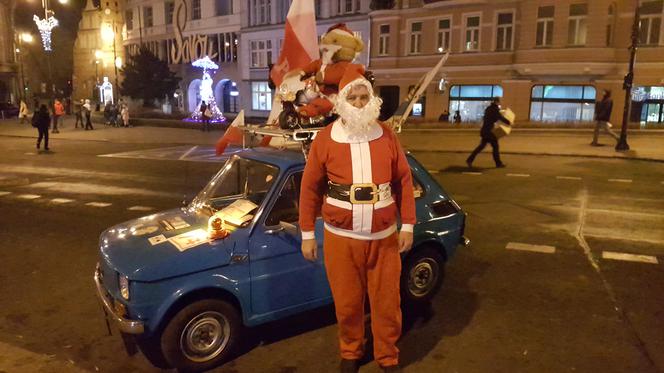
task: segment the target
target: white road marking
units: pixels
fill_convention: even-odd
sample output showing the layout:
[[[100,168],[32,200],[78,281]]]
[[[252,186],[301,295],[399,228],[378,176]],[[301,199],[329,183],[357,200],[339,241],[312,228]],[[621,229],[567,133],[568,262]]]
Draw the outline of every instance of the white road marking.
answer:
[[[462,174],[468,175],[472,175],[477,176],[484,174],[481,172],[462,172]]]
[[[198,148],[198,146],[194,146],[192,147],[180,157],[179,156],[179,160],[182,160],[187,158],[187,156]]]
[[[622,260],[623,261],[638,262],[654,264],[658,264],[658,260],[657,257],[648,255],[643,255],[623,253],[606,251],[602,251],[602,259]]]
[[[506,176],[511,177],[530,177],[530,175],[528,174],[512,173],[507,173]]]
[[[74,202],[74,200],[65,198],[54,198],[53,200],[52,198],[50,202],[58,204],[64,204]]]
[[[4,191],[0,191],[0,196],[3,196],[11,194],[11,192]]]
[[[426,170],[431,174],[437,174],[441,172],[437,170]]]
[[[64,193],[89,194],[98,195],[148,195],[170,197],[178,195],[174,193],[170,193],[150,190],[146,188],[131,188],[108,185],[109,184],[102,184],[82,182],[55,182],[50,181],[46,182],[39,182],[28,185],[29,187],[43,189],[55,192]]]
[[[608,179],[609,182],[628,183],[632,183],[632,179]]]
[[[112,205],[112,203],[100,202],[90,202],[85,204],[88,206],[102,208],[107,207]]]
[[[31,199],[36,199],[41,198],[41,195],[29,194],[20,194],[22,195],[18,195],[17,198],[26,199],[30,200]]]
[[[607,229],[586,229],[592,232],[584,232],[584,236],[588,237],[612,240],[636,242],[641,243],[647,243],[659,245],[664,245],[664,240],[659,239],[655,238],[642,237],[636,238],[627,237],[623,232],[612,233]],[[597,231],[594,234],[593,231]]]
[[[134,206],[127,208],[127,210],[134,211],[150,211],[154,209],[153,207],[145,206]]]
[[[546,253],[551,254],[555,253],[556,249],[554,246],[542,245],[536,245],[520,243],[513,242],[509,242],[506,247],[506,249],[522,251],[536,252],[541,253]]]
[[[563,180],[582,180],[582,178],[581,177],[567,176],[556,176],[556,179]]]

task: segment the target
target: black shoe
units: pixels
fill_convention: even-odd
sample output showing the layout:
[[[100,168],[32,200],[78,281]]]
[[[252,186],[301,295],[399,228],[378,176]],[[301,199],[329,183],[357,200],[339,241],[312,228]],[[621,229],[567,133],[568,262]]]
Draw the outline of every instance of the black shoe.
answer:
[[[354,360],[342,359],[340,363],[339,368],[340,373],[357,373],[359,370],[359,362],[358,360]]]
[[[593,146],[597,147],[602,146],[604,145],[596,142],[591,142],[590,145]]]
[[[40,145],[38,142],[36,145],[37,150],[38,149],[40,149]]]
[[[383,372],[398,373],[402,372],[402,371],[399,365],[392,365],[394,366],[382,367],[381,367]]]
[[[473,162],[471,160],[467,159],[466,162],[467,166],[472,169],[473,168],[472,164]]]
[[[43,149],[46,151],[50,151],[50,149],[48,148]]]
[[[498,164],[497,163],[496,168],[505,168],[506,166],[506,164],[502,163]]]

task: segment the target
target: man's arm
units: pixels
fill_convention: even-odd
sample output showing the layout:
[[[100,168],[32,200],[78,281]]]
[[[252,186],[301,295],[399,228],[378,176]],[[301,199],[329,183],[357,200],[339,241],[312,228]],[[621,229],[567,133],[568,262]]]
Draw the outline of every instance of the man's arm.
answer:
[[[325,191],[324,186],[326,178],[326,170],[323,157],[321,155],[321,142],[317,141],[323,136],[319,136],[313,141],[308,157],[301,182],[299,207],[299,222],[302,233],[302,240],[315,239],[314,235],[315,221],[321,208]]]

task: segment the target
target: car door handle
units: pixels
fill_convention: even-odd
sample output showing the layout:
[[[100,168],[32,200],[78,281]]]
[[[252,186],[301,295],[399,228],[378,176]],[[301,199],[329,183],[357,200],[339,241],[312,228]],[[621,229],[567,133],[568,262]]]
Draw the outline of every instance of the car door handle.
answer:
[[[269,229],[268,228],[265,232],[265,234],[272,235],[276,234],[285,230],[284,226],[280,226],[282,225]]]

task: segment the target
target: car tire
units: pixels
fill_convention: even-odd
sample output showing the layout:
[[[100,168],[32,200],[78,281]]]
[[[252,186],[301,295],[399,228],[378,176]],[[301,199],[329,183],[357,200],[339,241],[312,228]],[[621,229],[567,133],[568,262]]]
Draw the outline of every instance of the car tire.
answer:
[[[137,336],[135,340],[139,348],[143,354],[151,364],[158,368],[163,369],[168,369],[172,367],[167,361],[162,352],[158,336],[149,338],[141,336]]]
[[[406,258],[403,265],[401,279],[401,286],[402,300],[407,304],[423,304],[427,303],[433,298],[440,288],[444,277],[444,259],[438,249],[428,246],[419,248],[415,248]]]
[[[207,370],[219,365],[225,361],[233,352],[243,331],[243,326],[237,309],[231,304],[222,300],[206,299],[191,304],[181,309],[169,322],[164,329],[161,338],[161,349],[169,364],[181,371],[192,372]]]

